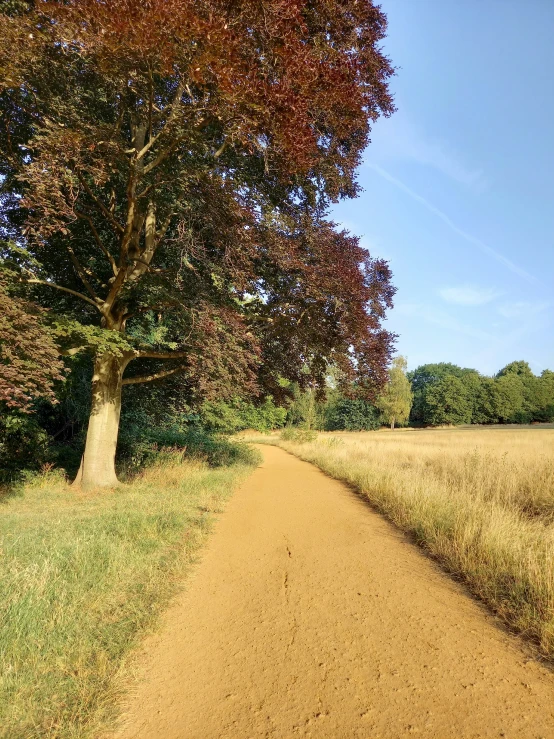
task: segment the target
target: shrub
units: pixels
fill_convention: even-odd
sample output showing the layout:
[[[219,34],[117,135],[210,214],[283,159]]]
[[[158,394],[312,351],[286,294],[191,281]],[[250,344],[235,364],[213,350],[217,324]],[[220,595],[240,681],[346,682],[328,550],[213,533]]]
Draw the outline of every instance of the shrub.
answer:
[[[237,398],[230,402],[218,401],[204,402],[200,412],[200,422],[207,430],[222,433],[233,433],[247,429],[252,429],[262,432],[266,432],[283,426],[285,422],[287,411],[283,408],[276,406],[270,396],[259,405]]]
[[[291,427],[286,427],[281,433],[280,438],[285,441],[294,441],[298,443],[309,443],[315,441],[318,435],[316,431],[305,429],[298,429]]]
[[[32,416],[15,411],[11,412],[5,410],[0,415],[0,481],[8,482],[18,478],[24,470],[37,470],[52,457],[48,445],[48,436]]]
[[[210,467],[220,467],[238,464],[255,464],[258,460],[258,453],[246,445],[233,442],[223,437],[211,434],[197,427],[185,429],[174,426],[142,428],[131,426],[120,434],[118,449],[118,463],[130,473],[138,471],[141,467],[149,466],[160,461],[160,455],[170,455],[174,458],[178,455],[204,460]]]

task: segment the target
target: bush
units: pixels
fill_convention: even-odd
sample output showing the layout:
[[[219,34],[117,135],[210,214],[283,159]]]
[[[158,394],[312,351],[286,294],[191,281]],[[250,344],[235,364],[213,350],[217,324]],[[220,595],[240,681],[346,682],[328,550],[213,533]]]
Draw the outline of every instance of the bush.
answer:
[[[42,429],[31,415],[3,410],[0,416],[0,482],[10,482],[20,477],[23,470],[38,470],[42,465],[51,460],[51,454],[48,444],[49,438],[46,432]]]
[[[145,466],[149,466],[160,461],[160,455],[183,456],[204,460],[210,467],[220,467],[238,464],[255,464],[259,457],[257,452],[246,445],[232,442],[223,437],[211,434],[197,427],[183,429],[175,426],[140,428],[135,425],[121,431],[118,446],[118,463],[128,472],[134,472]]]
[[[298,429],[291,427],[286,427],[281,433],[280,438],[285,441],[293,441],[299,443],[309,443],[317,439],[317,432],[305,429]]]
[[[523,410],[519,410],[515,412],[510,420],[511,423],[522,424],[530,424],[533,419],[534,421],[534,416],[532,412]]]
[[[230,402],[220,401],[205,402],[200,411],[200,424],[208,430],[223,433],[233,433],[247,429],[253,429],[263,433],[283,426],[286,418],[286,409],[276,406],[270,396],[259,405],[237,398]]]

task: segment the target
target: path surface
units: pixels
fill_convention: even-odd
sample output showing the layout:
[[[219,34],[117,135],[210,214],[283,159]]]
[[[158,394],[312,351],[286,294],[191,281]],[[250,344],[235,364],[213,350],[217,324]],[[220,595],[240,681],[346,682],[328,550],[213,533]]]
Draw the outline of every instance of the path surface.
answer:
[[[264,462],[230,501],[184,594],[167,613],[162,633],[148,641],[144,658],[144,677],[130,703],[122,739],[236,739],[313,737],[317,739],[428,737],[443,739],[467,737],[554,738],[554,676],[524,653],[517,640],[502,632],[486,613],[403,537],[343,485],[275,447],[263,447]]]

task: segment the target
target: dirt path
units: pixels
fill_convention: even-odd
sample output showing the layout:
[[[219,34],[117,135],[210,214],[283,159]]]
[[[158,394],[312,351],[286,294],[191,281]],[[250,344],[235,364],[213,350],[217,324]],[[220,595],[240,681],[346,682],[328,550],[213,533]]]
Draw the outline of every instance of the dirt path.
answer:
[[[121,739],[233,739],[313,737],[317,739],[394,738],[416,735],[441,739],[468,737],[554,738],[554,675],[528,657],[515,639],[498,629],[491,618],[403,537],[339,482],[329,479],[313,467],[273,447],[263,447],[264,462],[229,503],[188,588],[167,613],[163,632],[149,641],[144,656],[144,677],[130,705]]]

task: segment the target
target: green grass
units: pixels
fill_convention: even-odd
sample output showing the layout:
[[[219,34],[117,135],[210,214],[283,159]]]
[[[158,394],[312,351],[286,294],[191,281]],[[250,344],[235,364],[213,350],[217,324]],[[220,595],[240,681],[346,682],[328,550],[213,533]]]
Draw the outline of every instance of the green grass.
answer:
[[[245,464],[211,469],[202,462],[187,462],[177,465],[167,458],[164,463],[151,466],[131,483],[111,491],[85,495],[72,489],[58,473],[50,472],[34,478],[0,501],[0,737],[8,739],[39,737],[91,737],[113,719],[130,653],[181,584],[226,497],[252,467]]]

